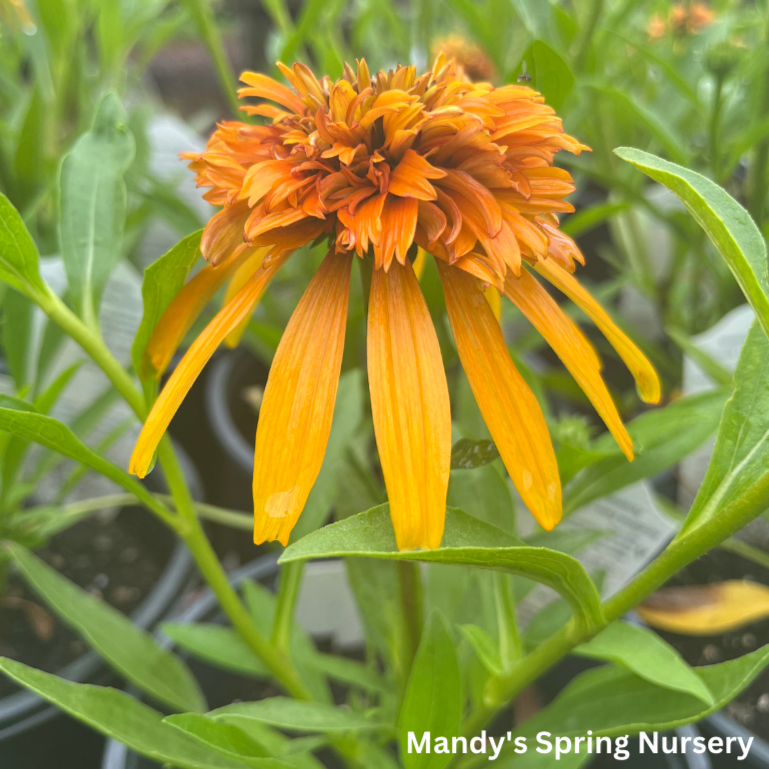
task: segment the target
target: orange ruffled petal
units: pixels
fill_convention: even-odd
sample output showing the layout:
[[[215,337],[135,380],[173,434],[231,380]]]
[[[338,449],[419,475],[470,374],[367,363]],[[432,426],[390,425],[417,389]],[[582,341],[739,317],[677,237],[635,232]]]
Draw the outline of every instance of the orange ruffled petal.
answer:
[[[506,347],[500,326],[475,278],[460,270],[437,261],[445,295],[448,314],[459,356],[478,405],[510,476],[529,510],[545,530],[550,530],[560,521],[562,513],[561,489],[557,463],[545,419],[536,398],[515,367]]]
[[[508,274],[505,283],[505,294],[521,311],[545,339],[561,360],[585,393],[607,426],[627,458],[633,460],[633,443],[622,422],[600,373],[600,361],[590,343],[579,328],[562,310],[544,288],[528,271],[524,270],[518,279]]]
[[[129,464],[129,472],[142,478],[146,475],[156,448],[178,408],[194,382],[223,339],[251,312],[254,305],[274,274],[287,258],[287,254],[265,268],[258,270],[232,300],[221,309],[191,346],[173,373],[154,405],[139,436]]]
[[[389,271],[377,270],[373,273],[369,304],[367,347],[369,383],[376,440],[390,504],[390,513],[399,549],[439,548],[443,535],[451,453],[451,420],[448,390],[438,340],[426,305],[411,265],[393,261]]]
[[[155,371],[157,380],[165,372],[174,354],[197,318],[221,287],[248,258],[251,251],[242,245],[233,252],[229,258],[219,265],[208,265],[198,272],[179,292],[170,303],[154,330],[147,345],[146,355]]]
[[[261,407],[256,437],[253,485],[254,509],[254,540],[256,544],[277,539],[285,546],[320,470],[331,428],[343,352],[352,254],[339,255],[332,252],[326,258],[314,276],[296,308],[282,337],[271,368]]]
[[[617,352],[634,377],[642,398],[645,402],[655,404],[659,402],[661,395],[661,386],[659,378],[653,366],[633,342],[619,329],[599,303],[579,283],[576,278],[550,258],[537,262],[535,269],[586,313],[601,331]]]

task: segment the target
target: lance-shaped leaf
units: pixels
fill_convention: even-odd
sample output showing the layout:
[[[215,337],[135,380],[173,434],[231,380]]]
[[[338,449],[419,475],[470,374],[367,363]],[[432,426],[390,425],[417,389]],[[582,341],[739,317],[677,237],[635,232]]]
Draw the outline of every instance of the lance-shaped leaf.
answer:
[[[263,759],[271,757],[268,751],[261,745],[250,738],[237,727],[193,713],[184,713],[169,716],[164,719],[164,723],[174,727],[203,745],[233,759],[260,769],[266,765]],[[276,766],[286,766],[278,762],[271,762]]]
[[[529,578],[552,587],[568,601],[577,624],[582,628],[601,627],[604,622],[598,594],[592,581],[580,563],[569,555],[542,547],[528,547],[502,530],[478,520],[460,510],[448,508],[441,547],[433,550],[411,551],[398,551],[389,517],[389,505],[384,505],[325,527],[289,546],[282,555],[280,562],[321,558],[350,556],[464,565],[506,572]]]
[[[0,398],[0,430],[35,442],[78,462],[85,464],[128,490],[151,509],[158,511],[162,506],[146,489],[143,485],[129,475],[123,470],[82,443],[66,425],[51,417],[30,411],[17,410],[15,403],[12,408],[6,408],[6,400]]]
[[[758,323],[754,323],[744,344],[734,376],[734,391],[724,409],[712,457],[705,477],[682,530],[682,537],[718,516],[737,515],[746,522],[769,507],[769,474],[766,469],[769,462],[769,341]]]
[[[673,648],[655,633],[645,628],[620,621],[610,624],[600,633],[588,642],[580,645],[574,650],[577,654],[591,658],[612,661],[625,667],[646,680],[661,687],[691,694],[699,699],[707,705],[714,705],[714,699],[704,682]]]
[[[180,711],[201,711],[205,709],[205,701],[196,681],[184,662],[174,654],[160,647],[150,635],[132,623],[129,618],[106,603],[82,590],[23,547],[15,543],[6,543],[6,550],[27,582],[59,618],[74,630],[120,674],[152,697]]]
[[[61,220],[60,225],[61,254],[67,274],[72,301],[78,313],[90,322],[95,322],[102,293],[111,271],[121,255],[126,209],[126,189],[123,177],[134,157],[134,140],[127,126],[127,118],[119,97],[110,91],[98,103],[91,129],[80,138],[62,162],[60,177]]]
[[[183,286],[189,273],[199,256],[202,229],[184,238],[165,254],[145,269],[142,286],[143,316],[135,337],[132,349],[132,358],[134,369],[142,379],[154,376],[155,373],[146,357],[146,348],[155,327],[172,300]]]
[[[386,724],[355,712],[325,703],[295,700],[287,697],[272,697],[253,702],[236,703],[219,708],[211,712],[209,716],[215,719],[221,719],[228,723],[237,725],[242,721],[255,721],[289,731],[306,732],[339,732],[380,729]]]
[[[242,769],[248,765],[225,756],[169,725],[163,723],[163,715],[123,692],[110,688],[74,683],[6,658],[0,658],[0,670],[18,684],[30,690],[70,715],[109,738],[117,740],[131,749],[160,763],[187,769]],[[280,769],[283,765],[271,759],[263,759],[259,769]]]
[[[527,721],[515,734],[529,736],[545,730],[563,736],[583,736],[591,729],[594,736],[615,736],[646,732],[663,731],[697,721],[723,707],[742,691],[769,663],[769,645],[731,661],[693,669],[713,696],[713,705],[707,705],[692,695],[659,687],[625,669],[611,665],[587,671],[570,683],[551,705]]]
[[[695,219],[705,231],[724,258],[760,322],[765,332],[769,337],[769,269],[767,265],[767,252],[764,238],[747,211],[724,190],[713,182],[697,173],[637,149],[621,147],[614,151],[618,156],[634,165],[653,179],[667,187],[678,196]]]
[[[401,750],[401,759],[405,769],[443,769],[452,759],[451,753],[409,752],[408,745],[410,731],[421,739],[423,734],[430,733],[429,741],[432,735],[450,737],[460,733],[463,704],[460,672],[453,639],[445,619],[436,611],[431,616],[425,628],[411,671],[399,717],[399,739]]]
[[[676,464],[706,441],[716,430],[728,393],[726,388],[697,394],[677,401],[662,409],[653,410],[639,416],[627,426],[637,452],[634,461],[630,462],[618,451],[588,466],[571,481],[564,492],[564,513],[569,514],[590,502],[664,470]],[[605,448],[600,439],[596,443],[599,448]]]
[[[0,279],[33,299],[37,296],[47,293],[48,290],[39,273],[39,257],[37,249],[20,215],[5,195],[0,192]]]

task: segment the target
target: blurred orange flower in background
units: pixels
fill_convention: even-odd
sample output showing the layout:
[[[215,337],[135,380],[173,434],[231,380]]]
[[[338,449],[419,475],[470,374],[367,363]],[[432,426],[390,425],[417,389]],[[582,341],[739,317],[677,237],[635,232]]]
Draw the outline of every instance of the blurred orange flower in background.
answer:
[[[457,65],[471,81],[492,81],[495,76],[495,68],[492,62],[482,48],[469,40],[459,35],[453,34],[436,40],[431,47],[433,59],[443,54],[447,60],[453,60]]]
[[[653,14],[647,27],[647,33],[651,39],[659,39],[669,32],[679,37],[699,34],[707,27],[713,24],[715,20],[715,13],[706,3],[677,3],[670,9],[667,20],[659,14]]]
[[[155,404],[134,450],[130,470],[143,477],[171,418],[201,370],[222,340],[234,342],[271,278],[296,248],[311,242],[326,242],[329,250],[291,318],[276,353],[265,390],[257,429],[253,486],[256,542],[278,539],[285,545],[320,470],[332,421],[343,350],[351,266],[356,255],[372,268],[368,315],[368,375],[376,439],[399,549],[438,548],[442,538],[451,453],[451,418],[448,389],[437,337],[412,264],[418,246],[433,256],[438,267],[458,353],[479,406],[508,471],[524,501],[543,527],[550,530],[561,518],[561,488],[555,456],[541,407],[514,365],[483,289],[491,285],[507,296],[545,337],[591,400],[629,459],[633,446],[602,379],[600,358],[577,325],[563,312],[530,270],[538,273],[574,301],[606,335],[635,376],[644,400],[657,402],[661,387],[652,366],[573,276],[574,261],[585,263],[576,245],[560,231],[557,214],[574,210],[564,198],[575,189],[567,171],[553,166],[553,157],[561,148],[576,154],[587,148],[563,132],[560,120],[539,94],[526,86],[470,83],[455,62],[439,54],[431,70],[418,77],[413,66],[371,75],[364,60],[337,81],[317,78],[305,65],[279,66],[291,88],[257,73],[243,73],[240,95],[267,101],[244,107],[246,114],[267,118],[264,126],[225,121],[219,126],[202,154],[186,154],[210,203],[223,207],[206,226],[200,250],[210,263],[175,298],[154,333],[148,352],[159,375],[207,301],[230,279],[224,307],[188,350]]]

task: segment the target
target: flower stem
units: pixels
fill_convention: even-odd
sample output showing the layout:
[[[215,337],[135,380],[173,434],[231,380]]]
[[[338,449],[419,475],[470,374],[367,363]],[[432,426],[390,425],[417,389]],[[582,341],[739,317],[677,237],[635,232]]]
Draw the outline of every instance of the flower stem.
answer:
[[[165,435],[158,447],[158,457],[178,515],[174,516],[167,512],[162,504],[148,494],[145,503],[183,538],[206,581],[217,597],[221,606],[240,635],[263,661],[275,677],[291,695],[299,699],[310,699],[310,694],[301,682],[290,661],[261,634],[230,583],[202,528],[184,476],[169,437]],[[68,308],[51,290],[34,298],[45,313],[79,344],[102,370],[141,420],[145,419],[146,409],[144,397],[127,372],[114,357],[97,331],[89,327]]]
[[[272,642],[273,646],[289,656],[295,607],[301,586],[305,562],[300,561],[288,563],[282,566],[278,591],[275,618],[272,635]]]
[[[499,633],[499,646],[502,665],[505,670],[511,669],[514,663],[522,657],[522,646],[517,623],[516,610],[510,577],[506,573],[497,572],[493,573],[496,609]]]
[[[406,646],[407,652],[406,679],[420,642],[423,623],[423,588],[419,564],[405,561],[398,561],[397,564],[399,577],[401,602],[406,632]]]
[[[239,116],[239,102],[235,91],[237,80],[229,60],[226,55],[222,39],[211,8],[209,0],[186,0],[186,4],[196,24],[211,57],[221,89],[234,116]]]
[[[724,80],[723,76],[716,77],[709,131],[709,157],[713,178],[717,180],[720,178],[719,170],[720,166],[719,145],[719,134],[721,109],[723,101],[722,97]]]
[[[644,570],[622,589],[603,603],[603,612],[608,623],[614,621],[639,604],[685,566],[720,544],[756,517],[755,511],[749,506],[743,506],[744,510],[729,510],[727,506],[719,515],[675,540]],[[485,695],[485,707],[482,718],[472,717],[470,723],[477,728],[485,722],[502,706],[512,699],[547,670],[559,661],[577,645],[590,639],[597,631],[578,632],[573,621],[569,621],[564,627],[523,658],[507,675],[493,678],[487,684]]]

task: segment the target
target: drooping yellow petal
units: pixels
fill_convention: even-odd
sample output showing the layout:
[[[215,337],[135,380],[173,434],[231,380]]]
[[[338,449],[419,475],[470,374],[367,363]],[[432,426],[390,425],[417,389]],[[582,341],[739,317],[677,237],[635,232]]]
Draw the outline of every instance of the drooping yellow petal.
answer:
[[[557,464],[546,422],[536,398],[515,367],[506,347],[500,326],[475,278],[460,270],[436,261],[441,276],[449,319],[460,359],[481,412],[510,476],[529,510],[545,529],[550,530],[560,521],[562,513],[561,487]]]
[[[228,303],[262,265],[265,258],[271,249],[267,247],[254,250],[236,271],[227,287],[224,300],[224,304]],[[230,348],[237,347],[250,319],[250,314],[232,331],[228,334],[225,340],[226,346]],[[260,296],[254,305],[252,312],[257,308]]]
[[[235,250],[231,256],[218,266],[208,265],[195,275],[179,292],[168,306],[154,330],[148,343],[146,354],[156,373],[158,379],[166,370],[174,354],[197,318],[221,287],[249,257],[251,251],[244,245]]]
[[[750,624],[769,617],[769,589],[765,585],[747,580],[729,580],[724,582],[661,589],[635,609],[640,617],[652,627],[684,635],[709,636],[737,630]]]
[[[428,257],[427,253],[423,248],[419,248],[417,252],[417,256],[413,263],[413,269],[418,281],[421,280],[427,258]]]
[[[646,357],[630,339],[619,329],[599,303],[579,283],[576,278],[560,266],[552,259],[548,258],[537,262],[535,269],[562,292],[586,313],[611,343],[634,377],[643,400],[649,403],[658,403],[661,396],[661,384],[656,371]]]
[[[254,540],[257,544],[277,539],[285,546],[320,470],[331,428],[344,345],[352,254],[340,255],[330,252],[315,274],[295,310],[283,335],[271,367],[261,406],[256,438],[253,486],[254,508]]]
[[[129,464],[129,472],[140,477],[145,477],[157,446],[182,401],[207,362],[230,331],[249,315],[255,303],[274,274],[287,258],[287,253],[268,266],[257,271],[228,304],[223,307],[191,346],[178,365],[155,403],[140,433]]]
[[[376,440],[388,495],[392,520],[399,550],[440,547],[443,533],[450,466],[451,442],[451,420],[448,390],[438,340],[426,305],[410,262],[402,265],[395,260],[387,273],[375,269],[372,279],[368,316],[367,348],[369,384]]]
[[[615,405],[600,374],[600,362],[591,344],[576,324],[567,316],[539,282],[528,271],[523,270],[519,279],[508,273],[505,283],[505,294],[521,311],[545,339],[561,360],[585,393],[607,426],[629,461],[633,459],[633,446],[632,441],[620,418]]]

